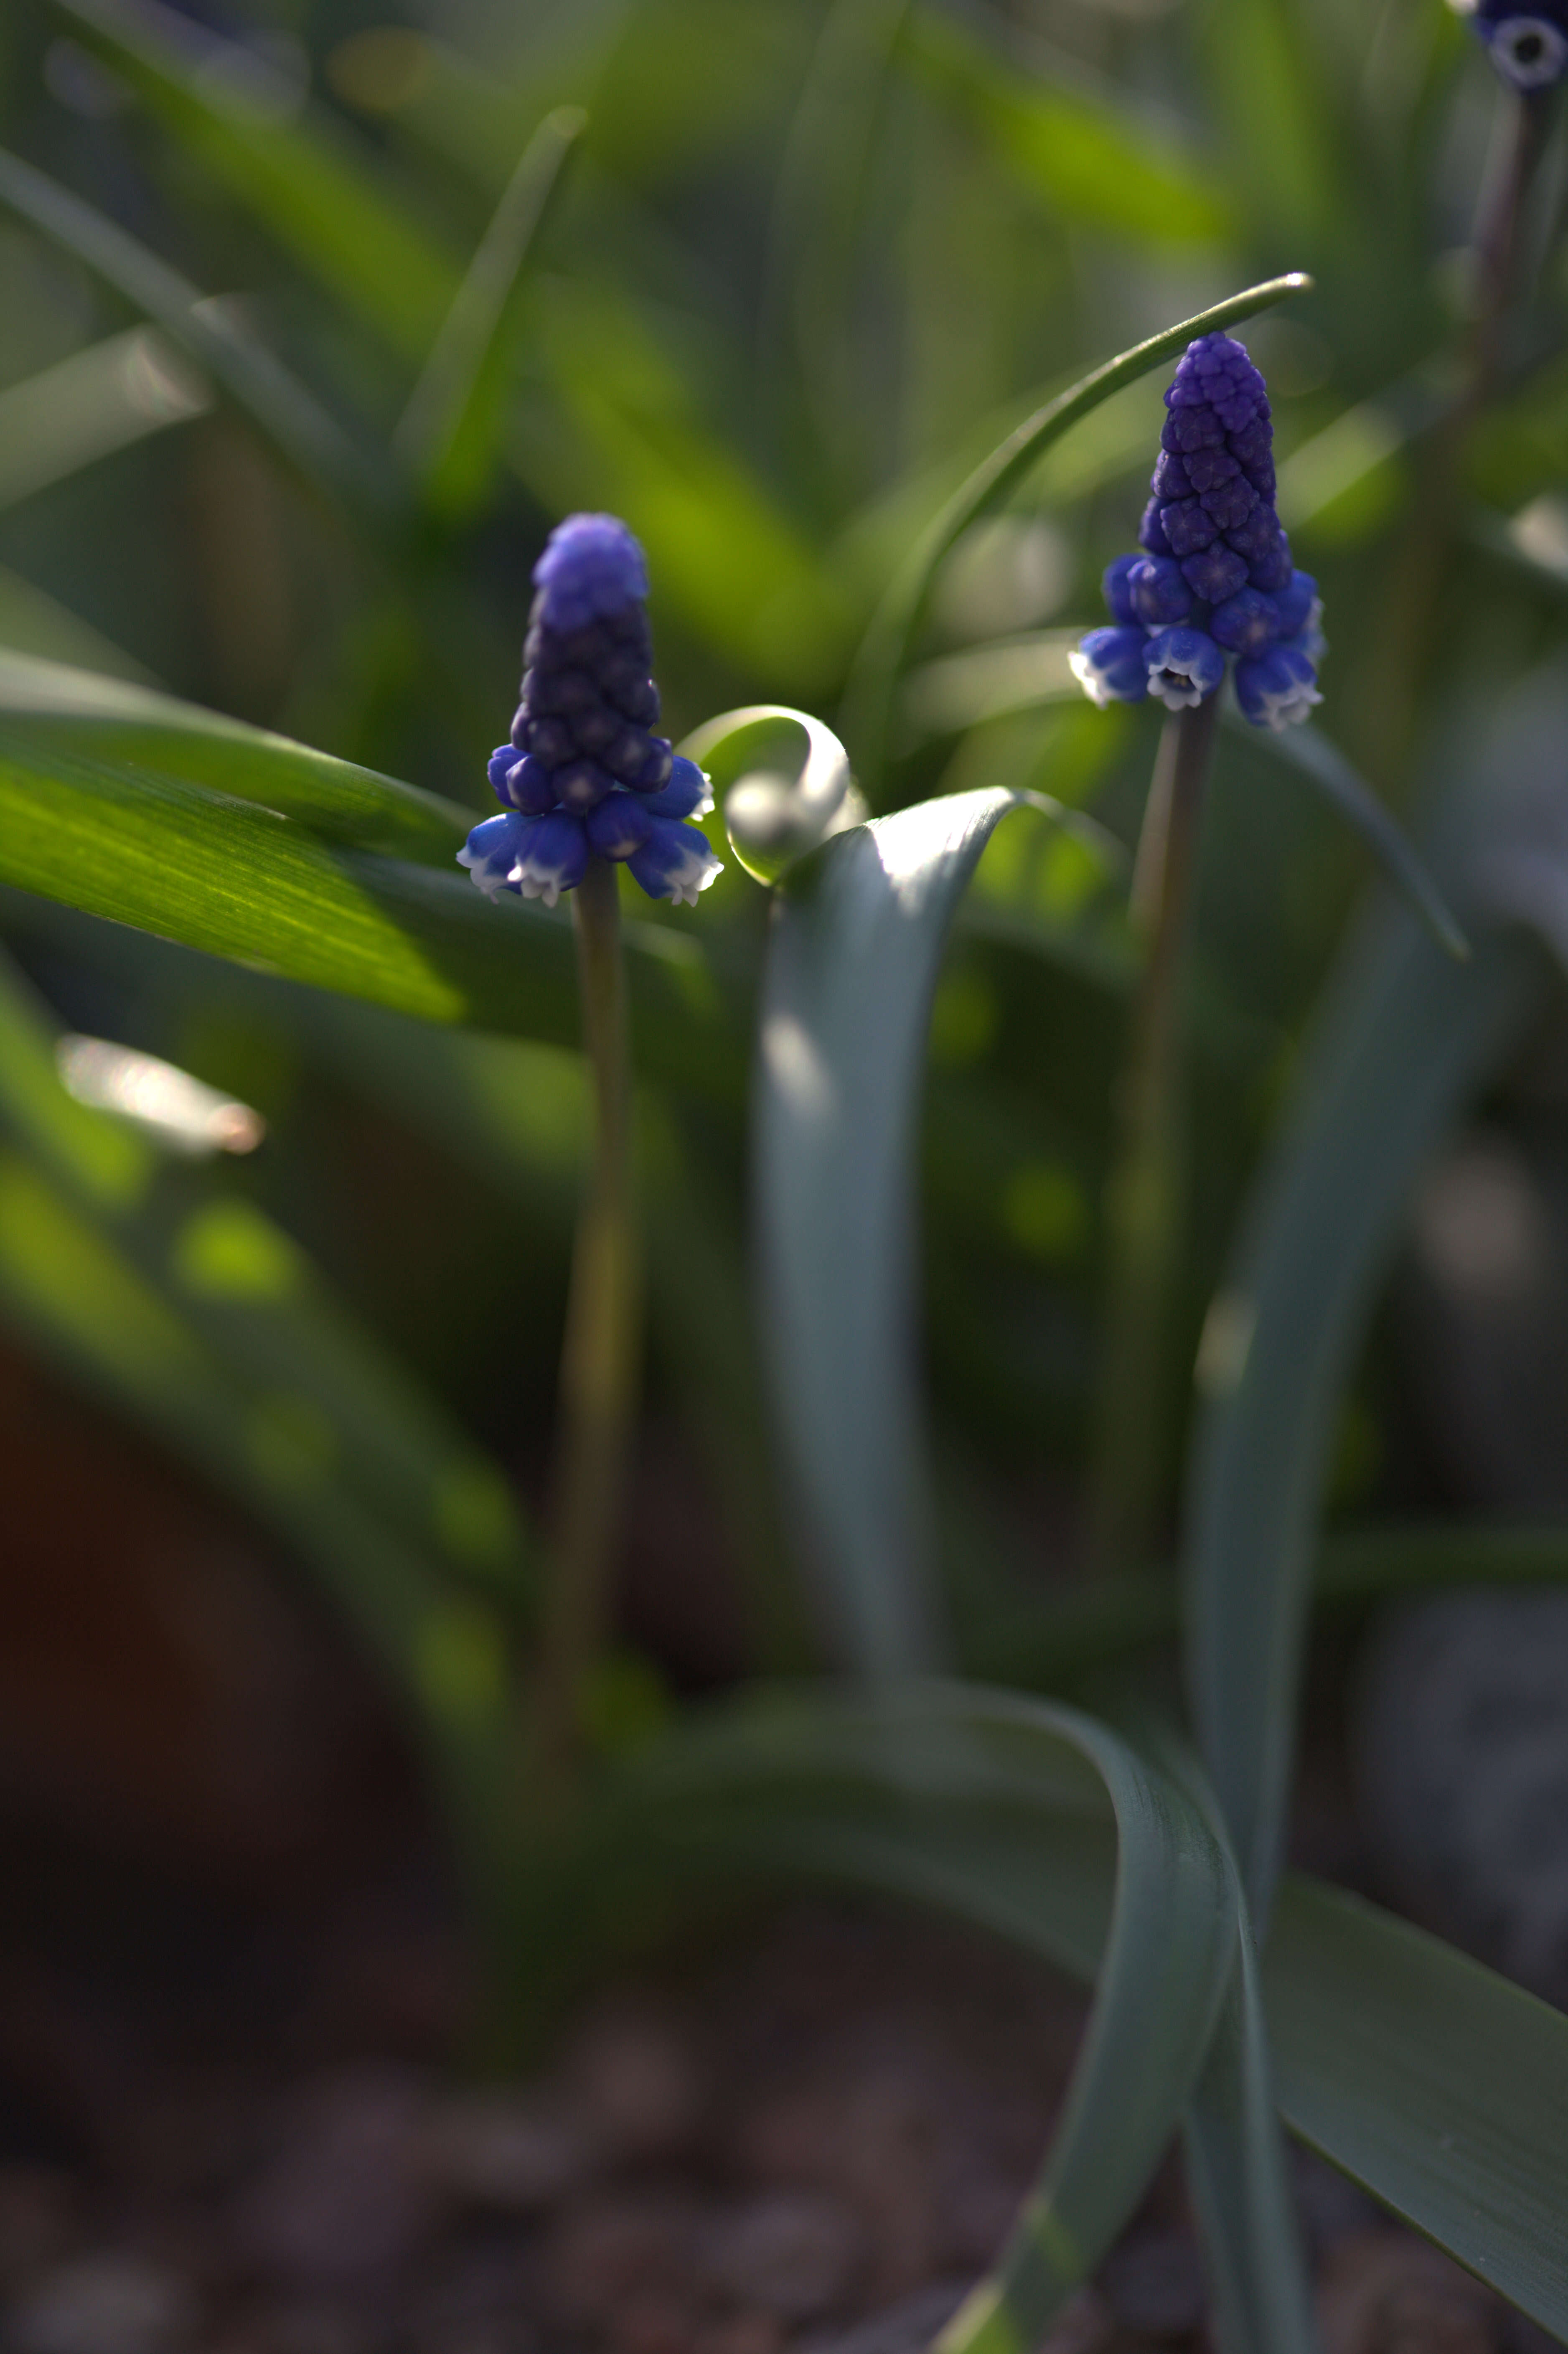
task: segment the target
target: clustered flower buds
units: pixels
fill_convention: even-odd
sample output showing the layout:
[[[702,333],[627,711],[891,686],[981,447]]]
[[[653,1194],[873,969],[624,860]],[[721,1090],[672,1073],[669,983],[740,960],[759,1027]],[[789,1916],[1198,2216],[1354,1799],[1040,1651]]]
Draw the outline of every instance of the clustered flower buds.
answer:
[[[553,905],[582,880],[590,856],[625,862],[647,896],[693,903],[722,868],[701,832],[683,821],[713,806],[706,776],[652,730],[661,713],[645,602],[648,590],[644,553],[623,523],[609,514],[576,514],[556,528],[537,566],[522,692],[509,742],[493,754],[487,773],[506,813],[475,826],[458,859],[489,897],[505,890]]]
[[[1449,0],[1457,12],[1469,17],[1499,73],[1517,89],[1530,90],[1554,85],[1568,72],[1568,0],[1534,0],[1534,5],[1520,9],[1517,0]]]
[[[1277,731],[1304,719],[1318,702],[1317,664],[1325,650],[1315,581],[1294,567],[1276,511],[1271,415],[1263,377],[1238,342],[1215,333],[1190,344],[1164,399],[1169,412],[1139,538],[1143,553],[1118,557],[1105,574],[1104,591],[1114,626],[1088,632],[1070,660],[1086,693],[1100,705],[1153,696],[1174,711],[1198,705],[1216,692],[1234,656],[1237,701],[1249,720]]]

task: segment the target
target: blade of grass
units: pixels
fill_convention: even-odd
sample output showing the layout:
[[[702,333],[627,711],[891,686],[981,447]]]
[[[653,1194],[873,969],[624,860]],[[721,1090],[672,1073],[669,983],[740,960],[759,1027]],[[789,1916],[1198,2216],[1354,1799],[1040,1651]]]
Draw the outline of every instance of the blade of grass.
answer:
[[[1396,820],[1331,740],[1308,725],[1278,731],[1254,728],[1228,703],[1223,715],[1239,733],[1244,728],[1258,746],[1301,773],[1357,831],[1380,863],[1389,881],[1427,926],[1439,945],[1461,962],[1469,957],[1469,945],[1431,872]]]
[[[482,498],[496,451],[505,366],[515,335],[519,290],[525,284],[527,268],[588,120],[582,110],[562,107],[546,115],[524,152],[451,304],[394,434],[394,448],[413,474],[428,509],[447,518],[471,513]]]
[[[305,479],[363,514],[386,515],[395,504],[394,485],[307,388],[267,348],[229,305],[210,300],[122,228],[19,158],[0,149],[0,201],[82,262],[139,312],[153,320],[218,384]]]
[[[1184,1550],[1189,1604],[1188,1680],[1206,1763],[1233,1832],[1255,1910],[1266,1918],[1288,1785],[1313,1532],[1331,1445],[1334,1411],[1417,1172],[1435,1142],[1484,1076],[1539,985],[1535,957],[1520,941],[1485,936],[1471,964],[1461,967],[1401,915],[1364,939],[1341,976],[1289,1126],[1253,1202],[1234,1267],[1212,1312],[1203,1356],[1208,1397],[1196,1432]]]
[[[1238,323],[1311,287],[1310,278],[1292,272],[1246,290],[1125,352],[1093,371],[1017,427],[969,475],[919,536],[883,599],[860,648],[847,692],[845,733],[863,780],[874,793],[885,760],[888,733],[896,688],[937,567],[966,529],[1001,504],[1051,445],[1113,393],[1165,360],[1178,355],[1190,339]]]

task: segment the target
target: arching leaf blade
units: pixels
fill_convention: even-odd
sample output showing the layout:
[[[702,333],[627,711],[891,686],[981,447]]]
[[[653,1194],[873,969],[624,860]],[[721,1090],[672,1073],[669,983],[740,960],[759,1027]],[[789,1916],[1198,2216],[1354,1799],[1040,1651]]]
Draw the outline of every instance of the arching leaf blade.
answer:
[[[653,1833],[687,1866],[809,1871],[883,1886],[982,1918],[1097,1980],[1096,2002],[1053,2147],[1002,2257],[940,2338],[943,2354],[1033,2348],[1070,2293],[1091,2274],[1142,2195],[1202,2070],[1233,1967],[1237,1882],[1221,1847],[1187,1796],[1109,1729],[1075,1712],[965,1687],[915,1686],[874,1703],[769,1701],[680,1738],[650,1765],[648,1787],[635,1797],[633,1820],[647,1826],[650,1796],[658,1803]]]
[[[1430,869],[1396,820],[1331,740],[1311,726],[1295,726],[1277,732],[1253,728],[1230,708],[1224,715],[1256,740],[1258,745],[1305,777],[1357,831],[1381,864],[1388,880],[1429,928],[1435,939],[1451,956],[1462,961],[1470,956],[1469,943]]]
[[[454,864],[449,872],[345,846],[269,805],[194,781],[201,744],[209,741],[217,771],[232,753],[239,789],[260,795],[271,777],[329,832],[349,832],[363,813],[373,839],[383,823],[440,828],[443,804],[362,770],[268,748],[279,740],[176,728],[170,764],[79,748],[34,726],[0,718],[0,882],[255,968],[279,978],[344,992],[434,1022],[471,1023],[563,1044],[577,1044],[578,1022],[571,930],[567,911],[485,901]],[[742,1084],[738,974],[722,988],[699,941],[669,927],[627,927],[630,977],[647,1074],[734,1099]],[[458,816],[448,838],[455,851],[465,821]]]
[[[1334,1411],[1420,1165],[1485,1073],[1531,998],[1538,970],[1525,943],[1491,935],[1480,939],[1473,963],[1459,965],[1401,914],[1362,938],[1341,975],[1287,1127],[1255,1197],[1233,1269],[1211,1315],[1206,1401],[1196,1430],[1185,1545],[1188,1681],[1206,1766],[1231,1829],[1255,1910],[1265,1919],[1277,1871],[1293,1746],[1298,1673],[1319,1504],[1327,1470]]]

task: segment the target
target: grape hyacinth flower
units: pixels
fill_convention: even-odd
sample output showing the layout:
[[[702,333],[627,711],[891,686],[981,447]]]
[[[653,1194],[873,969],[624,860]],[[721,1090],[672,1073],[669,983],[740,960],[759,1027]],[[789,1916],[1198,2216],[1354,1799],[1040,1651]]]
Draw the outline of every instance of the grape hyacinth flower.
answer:
[[[475,826],[459,857],[476,886],[493,898],[504,890],[550,905],[582,883],[590,857],[626,863],[647,896],[692,904],[722,869],[703,833],[684,821],[713,807],[706,777],[652,730],[660,713],[645,604],[648,588],[643,551],[624,524],[611,515],[583,514],[570,516],[555,530],[536,567],[521,699],[508,742],[491,756],[488,778],[506,814]]]
[[[1561,81],[1568,69],[1568,0],[1532,0],[1532,5],[1521,7],[1517,0],[1449,0],[1457,12],[1468,17],[1501,77],[1515,88],[1526,91],[1546,88]]]
[[[1314,580],[1296,569],[1276,511],[1271,415],[1263,377],[1240,343],[1217,332],[1190,344],[1165,398],[1168,415],[1139,536],[1142,552],[1118,557],[1104,575],[1104,594],[1113,626],[1089,631],[1069,661],[1086,694],[1099,705],[1154,698],[1174,712],[1195,707],[1216,694],[1234,658],[1238,704],[1249,720],[1277,731],[1305,719],[1318,701],[1317,665],[1325,649]]]

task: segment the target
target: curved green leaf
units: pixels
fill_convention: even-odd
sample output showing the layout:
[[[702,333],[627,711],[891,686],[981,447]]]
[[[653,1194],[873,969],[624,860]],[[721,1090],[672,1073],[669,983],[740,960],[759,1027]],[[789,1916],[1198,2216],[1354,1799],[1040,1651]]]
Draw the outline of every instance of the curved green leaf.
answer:
[[[1108,1822],[1065,1748],[1081,1719],[1001,1694],[921,1687],[873,1705],[753,1702],[737,1723],[686,1730],[639,1761],[625,1815],[645,1865],[690,1872],[805,1872],[876,1887],[962,1916],[1089,1980],[1106,1943],[1117,1879]],[[1299,2137],[1547,2328],[1568,2338],[1568,2276],[1560,2221],[1568,2208],[1568,2019],[1444,1944],[1343,1892],[1293,1875],[1284,1884],[1259,1978],[1242,1981],[1234,2016],[1252,2037],[1258,1997],[1277,2061],[1280,2111]],[[1280,2284],[1254,2275],[1256,2302],[1221,2312],[1224,2325],[1285,2332],[1226,2339],[1226,2354],[1299,2347],[1304,2318],[1275,2303]],[[1230,2131],[1251,2131],[1267,2083],[1225,2053],[1222,2016],[1198,2098],[1232,2103]],[[1202,1829],[1201,1808],[1161,1775],[1160,1806],[1182,1798]],[[1213,2144],[1196,2154],[1224,2191]],[[1236,2181],[1244,2200],[1267,2190]]]
[[[1235,1263],[1212,1311],[1202,1357],[1208,1397],[1196,1435],[1184,1548],[1189,1606],[1188,1678],[1205,1761],[1229,1822],[1255,1908],[1265,1917],[1275,1878],[1293,1746],[1297,1688],[1318,1509],[1330,1456],[1334,1412],[1415,1177],[1431,1149],[1492,1063],[1536,986],[1537,965],[1522,942],[1484,937],[1472,964],[1459,966],[1401,915],[1362,939],[1340,980],[1291,1120],[1252,1206]]]
[[[876,779],[885,759],[888,726],[896,687],[937,567],[967,528],[1002,504],[1052,444],[1117,390],[1181,351],[1192,338],[1240,322],[1312,285],[1309,277],[1293,273],[1256,285],[1145,341],[1091,372],[1022,422],[971,472],[919,536],[880,604],[858,653],[848,693],[846,733],[863,778]]]
[[[687,1869],[810,1869],[972,1911],[977,1889],[990,1921],[1097,1980],[1095,2006],[1050,2156],[998,2265],[941,2336],[942,2354],[1027,2354],[1067,2296],[1092,2272],[1139,2200],[1201,2073],[1235,1963],[1239,1890],[1223,1847],[1186,1794],[1106,1727],[1073,1711],[965,1688],[915,1687],[874,1704],[773,1702],[681,1737],[642,1766],[632,1806],[640,1826],[656,1801],[655,1834]],[[1283,2354],[1287,2341],[1264,2339],[1258,2348]]]
[[[758,882],[773,884],[803,854],[844,823],[847,803],[856,822],[862,813],[852,799],[852,779],[847,753],[833,732],[811,715],[781,705],[754,705],[721,714],[699,726],[680,746],[681,752],[706,771],[723,797],[723,821],[737,859]],[[804,762],[790,757],[802,736],[806,746]]]
[[[46,754],[121,763],[129,787],[141,771],[190,782],[300,822],[323,840],[417,860],[446,869],[475,819],[457,803],[284,737],[122,680],[0,651],[0,733],[31,757]]]
[[[1421,917],[1446,952],[1462,961],[1470,955],[1469,944],[1427,865],[1395,819],[1332,741],[1309,726],[1277,731],[1255,729],[1228,705],[1224,716],[1246,729],[1261,748],[1275,755],[1309,780],[1361,836],[1384,870],[1388,880]]]

